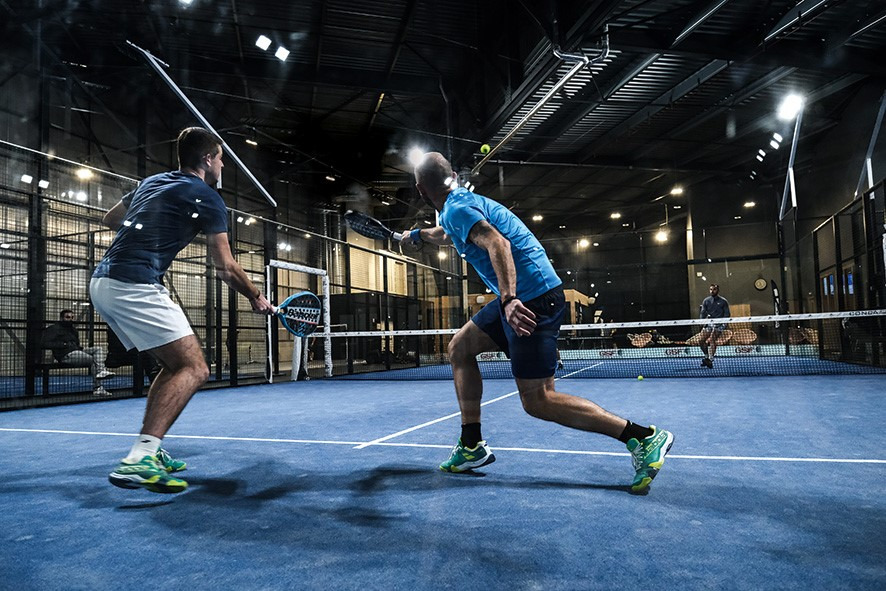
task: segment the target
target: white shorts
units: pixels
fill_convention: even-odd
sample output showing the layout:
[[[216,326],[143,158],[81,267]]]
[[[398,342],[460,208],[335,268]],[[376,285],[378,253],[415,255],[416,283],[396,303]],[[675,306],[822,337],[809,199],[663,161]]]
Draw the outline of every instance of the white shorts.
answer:
[[[128,283],[105,277],[90,279],[90,295],[95,308],[119,338],[128,351],[133,348],[144,351],[162,346],[194,333],[182,309],[172,301],[166,288],[161,285]]]

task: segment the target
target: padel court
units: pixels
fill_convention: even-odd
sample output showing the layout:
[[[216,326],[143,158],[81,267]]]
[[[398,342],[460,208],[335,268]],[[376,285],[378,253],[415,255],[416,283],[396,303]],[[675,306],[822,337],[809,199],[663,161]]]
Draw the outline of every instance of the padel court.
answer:
[[[457,409],[451,382],[314,380],[201,392],[194,398],[165,441],[166,448],[188,463],[189,491],[175,496],[109,487],[106,476],[133,435],[133,421],[143,410],[141,398],[0,414],[2,526],[4,541],[4,579],[26,589],[110,589],[143,568],[151,569],[152,587],[335,589],[608,589],[635,588],[652,579],[659,588],[784,589],[879,589],[884,576],[886,505],[881,491],[886,464],[878,428],[886,419],[882,398],[882,376],[830,376],[699,379],[570,379],[557,382],[563,391],[589,397],[614,412],[640,422],[657,424],[674,432],[677,439],[660,474],[644,497],[630,494],[631,459],[618,441],[534,420],[523,412],[511,380],[488,380],[484,398],[484,432],[498,460],[473,474],[445,474],[436,469],[459,435]]]

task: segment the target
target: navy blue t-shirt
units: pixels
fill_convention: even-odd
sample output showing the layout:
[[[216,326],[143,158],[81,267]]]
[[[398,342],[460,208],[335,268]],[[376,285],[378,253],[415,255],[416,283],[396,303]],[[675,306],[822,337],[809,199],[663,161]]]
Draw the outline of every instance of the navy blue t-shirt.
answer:
[[[163,276],[178,253],[193,240],[200,231],[207,235],[228,232],[226,207],[219,194],[198,177],[179,171],[172,171],[148,177],[133,191],[124,196],[122,201],[128,208],[123,222],[111,245],[93,273],[93,277],[106,277],[130,283],[161,284]]]

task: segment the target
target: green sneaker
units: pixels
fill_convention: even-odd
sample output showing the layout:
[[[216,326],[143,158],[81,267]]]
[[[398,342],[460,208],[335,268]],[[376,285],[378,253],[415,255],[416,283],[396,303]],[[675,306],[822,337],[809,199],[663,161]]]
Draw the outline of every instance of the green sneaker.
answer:
[[[440,470],[447,472],[458,473],[467,471],[487,465],[495,461],[495,457],[490,448],[487,446],[485,441],[480,441],[476,447],[469,449],[463,446],[460,438],[452,451],[449,459],[439,466]]]
[[[114,485],[122,488],[133,489],[141,487],[153,492],[162,493],[176,493],[184,491],[188,485],[186,481],[169,476],[165,468],[161,466],[156,457],[150,456],[145,456],[139,462],[133,463],[123,460],[114,472],[109,474],[109,481]]]
[[[187,466],[186,462],[174,459],[167,451],[162,448],[160,448],[155,456],[158,462],[168,473],[179,472],[185,470]]]
[[[652,435],[640,441],[634,438],[630,439],[627,443],[627,449],[631,452],[633,466],[636,472],[631,488],[635,493],[645,490],[656,476],[663,464],[666,456],[675,440],[673,434],[667,431],[651,425],[653,431]]]

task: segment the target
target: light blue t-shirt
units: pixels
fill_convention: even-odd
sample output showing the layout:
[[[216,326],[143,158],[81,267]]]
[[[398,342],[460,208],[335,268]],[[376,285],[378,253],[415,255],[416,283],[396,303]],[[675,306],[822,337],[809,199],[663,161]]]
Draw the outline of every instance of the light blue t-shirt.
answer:
[[[198,177],[179,171],[156,174],[143,180],[138,188],[124,196],[122,200],[127,207],[125,218],[112,243],[93,273],[93,277],[107,277],[128,283],[161,284],[164,275],[175,256],[201,232],[207,235],[227,232],[227,210],[219,194]]]
[[[497,279],[489,254],[485,250],[470,242],[468,236],[474,225],[485,220],[510,242],[517,278],[517,297],[524,301],[531,300],[562,284],[553,268],[544,249],[538,240],[519,218],[501,204],[463,188],[457,188],[449,194],[440,213],[439,222],[461,256],[473,266],[483,281],[495,294],[500,295]]]

